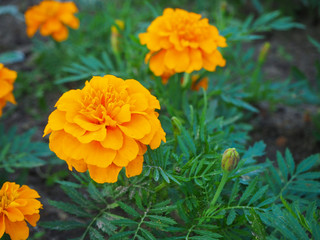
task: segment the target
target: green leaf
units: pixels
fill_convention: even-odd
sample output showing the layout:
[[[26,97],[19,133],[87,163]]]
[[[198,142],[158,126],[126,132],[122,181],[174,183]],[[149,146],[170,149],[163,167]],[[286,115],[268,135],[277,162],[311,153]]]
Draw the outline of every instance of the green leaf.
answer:
[[[256,185],[258,181],[258,177],[257,177],[252,181],[250,183],[244,192],[240,199],[238,203],[238,205],[241,205],[241,203],[248,199],[251,195],[254,190]]]
[[[285,158],[288,165],[289,172],[291,176],[291,178],[294,174],[295,167],[295,163],[291,153],[289,149],[287,148],[285,151]]]
[[[142,228],[140,228],[140,230],[146,238],[146,239],[155,240],[157,239],[151,234],[152,233],[147,230]]]
[[[265,227],[262,222],[259,216],[254,210],[255,209],[250,209],[251,219],[252,223],[251,227],[252,229],[252,233],[255,238],[255,239],[260,240],[265,240],[267,235],[266,234]]]
[[[298,164],[296,172],[298,174],[306,171],[312,168],[316,163],[319,159],[320,154],[315,154],[310,156],[304,160],[299,164]]]
[[[62,210],[68,213],[81,217],[90,217],[92,216],[83,209],[76,205],[69,203],[61,202],[52,200],[48,200],[49,204]]]
[[[227,222],[226,220],[227,225],[231,225],[235,219],[236,217],[236,211],[233,209],[232,209],[229,214],[227,218]]]
[[[118,201],[117,203],[118,203],[120,208],[121,208],[128,214],[134,217],[140,217],[140,214],[138,212],[128,205],[122,202]]]
[[[261,188],[253,195],[248,204],[248,206],[254,203],[260,199],[265,193],[268,190],[269,186],[267,185],[265,186],[264,186]]]
[[[39,224],[41,227],[49,229],[62,231],[75,229],[79,228],[83,228],[87,227],[87,225],[86,223],[82,223],[74,221],[48,221],[44,222],[39,222]]]
[[[90,236],[90,240],[105,240],[105,239],[99,231],[93,228],[90,228],[89,233]]]
[[[109,240],[113,240],[126,239],[125,237],[129,236],[130,235],[135,233],[135,231],[123,231],[125,232],[120,232],[113,235],[109,238]]]
[[[90,182],[88,186],[88,191],[92,199],[105,203],[106,203],[106,200],[105,199],[97,188],[93,182]]]

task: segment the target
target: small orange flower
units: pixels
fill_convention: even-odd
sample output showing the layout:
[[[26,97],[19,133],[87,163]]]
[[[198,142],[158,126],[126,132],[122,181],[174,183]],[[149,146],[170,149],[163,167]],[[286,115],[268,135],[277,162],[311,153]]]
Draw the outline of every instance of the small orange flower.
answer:
[[[141,44],[146,45],[150,51],[146,56],[144,61],[149,62],[149,66],[151,70],[156,76],[160,76],[164,74],[172,71],[176,73],[185,72],[190,73],[204,68],[209,71],[215,71],[216,66],[225,66],[226,62],[218,50],[218,47],[227,47],[226,39],[220,35],[216,27],[209,24],[207,18],[201,18],[200,14],[193,13],[180,9],[174,9],[168,8],[164,10],[163,15],[156,18],[149,26],[146,33],[141,33],[139,36]]]
[[[160,146],[161,140],[166,141],[165,134],[158,119],[158,114],[154,109],[160,109],[159,101],[144,87],[137,81],[132,79],[124,80],[111,75],[107,75],[103,77],[94,77],[89,81],[87,81],[83,89],[71,90],[63,94],[55,105],[57,109],[52,112],[49,117],[48,123],[44,131],[44,136],[50,133],[49,142],[49,147],[61,159],[66,161],[71,171],[74,167],[78,172],[84,172],[88,169],[90,175],[93,180],[99,183],[110,182],[116,182],[120,171],[124,166],[126,169],[126,176],[130,177],[138,175],[142,172],[143,162],[143,155],[147,149],[148,144],[152,150]]]
[[[21,186],[13,182],[5,182],[2,187],[0,191],[0,199],[1,203],[0,208],[0,239],[3,235],[5,231],[10,236],[12,240],[23,240],[28,238],[29,234],[29,229],[27,225],[26,221],[33,226],[36,226],[37,221],[40,219],[39,210],[43,205],[35,198],[40,198],[39,194],[34,190],[25,185]]]
[[[202,88],[205,90],[209,89],[208,88],[208,77],[203,77],[203,78],[199,80],[199,75],[196,74],[191,77],[192,84],[191,85],[191,89],[195,91],[199,91],[201,87]]]
[[[12,102],[10,103],[16,104],[16,102],[13,94],[12,93],[14,87],[13,84],[15,81],[17,77],[17,72],[14,71],[4,67],[4,65],[0,63],[0,118],[2,115],[2,110],[4,106],[5,106],[7,102]]]
[[[30,37],[34,36],[39,28],[41,35],[46,36],[51,35],[55,40],[60,42],[66,40],[68,37],[68,30],[66,25],[74,29],[79,29],[79,20],[73,15],[78,12],[76,5],[72,2],[62,2],[51,0],[46,0],[37,5],[32,7],[26,11],[25,16],[26,23],[27,27],[27,35]]]

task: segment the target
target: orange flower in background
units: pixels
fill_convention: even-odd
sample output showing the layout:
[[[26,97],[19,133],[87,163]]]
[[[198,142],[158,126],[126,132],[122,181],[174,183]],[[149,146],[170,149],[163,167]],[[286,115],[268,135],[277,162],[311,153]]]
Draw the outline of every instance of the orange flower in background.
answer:
[[[2,110],[4,106],[5,106],[7,102],[12,102],[10,103],[16,104],[16,102],[13,94],[12,93],[14,87],[13,84],[15,81],[17,77],[17,72],[16,72],[5,67],[4,66],[4,65],[0,63],[0,118],[2,115]]]
[[[208,88],[208,77],[203,77],[203,78],[199,80],[199,78],[200,76],[196,74],[191,77],[192,84],[191,85],[191,89],[195,91],[199,91],[201,87],[202,88],[205,90],[209,89]]]
[[[156,18],[149,26],[146,33],[139,34],[141,44],[146,45],[150,51],[146,56],[145,61],[149,62],[149,66],[152,72],[157,76],[161,76],[164,74],[172,71],[176,73],[185,72],[190,73],[193,71],[197,71],[203,68],[209,71],[215,71],[216,66],[225,66],[226,62],[218,50],[218,47],[227,47],[226,39],[220,35],[216,27],[209,24],[207,18],[201,18],[200,14],[193,13],[180,9],[174,9],[168,8],[164,10],[163,15]]]
[[[36,226],[37,221],[40,219],[39,210],[43,205],[35,198],[40,198],[39,194],[34,190],[25,185],[21,186],[13,182],[5,182],[2,187],[0,191],[0,197],[1,201],[0,210],[0,239],[5,232],[10,235],[11,240],[23,240],[28,238],[29,234],[29,229],[27,225],[26,220],[31,226]]]
[[[40,35],[47,36],[51,35],[55,40],[60,42],[66,40],[68,37],[68,30],[66,25],[74,29],[79,29],[79,20],[73,15],[78,12],[76,5],[72,2],[62,2],[50,0],[46,0],[37,5],[32,7],[26,11],[25,16],[26,23],[27,27],[27,35],[30,37],[34,36],[38,29],[40,29]]]
[[[137,81],[132,79],[124,80],[111,75],[107,75],[103,77],[94,77],[89,81],[87,81],[83,89],[71,90],[63,94],[54,107],[58,108],[52,112],[49,117],[48,123],[44,131],[44,136],[50,133],[49,142],[49,147],[61,159],[66,161],[71,171],[74,167],[78,172],[84,172],[88,170],[90,175],[93,180],[99,183],[110,182],[116,182],[120,171],[124,166],[126,169],[126,176],[130,177],[138,175],[142,172],[143,164],[143,155],[147,149],[148,144],[152,150],[160,146],[161,140],[165,142],[165,134],[158,119],[158,114],[154,109],[160,109],[159,101],[144,87]]]

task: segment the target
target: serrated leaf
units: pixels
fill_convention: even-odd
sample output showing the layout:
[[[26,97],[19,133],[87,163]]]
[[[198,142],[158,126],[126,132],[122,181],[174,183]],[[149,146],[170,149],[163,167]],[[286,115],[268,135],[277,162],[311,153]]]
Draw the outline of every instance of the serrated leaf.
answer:
[[[89,233],[90,236],[90,240],[105,240],[105,239],[99,231],[93,228],[90,228]]]
[[[241,203],[248,199],[251,195],[254,190],[258,180],[258,177],[257,177],[252,181],[251,181],[249,185],[244,192],[240,199],[238,203],[238,205],[241,205]]]
[[[236,211],[233,209],[232,209],[229,214],[227,218],[227,222],[226,220],[227,225],[231,225],[235,219],[236,217]]]
[[[39,222],[39,225],[42,227],[49,229],[62,231],[75,229],[79,228],[83,228],[87,227],[87,225],[86,223],[82,223],[74,221],[48,221],[44,222]]]
[[[85,210],[78,206],[70,203],[61,202],[52,200],[48,200],[49,204],[62,210],[68,213],[81,217],[91,217],[91,215],[85,211]]]
[[[297,174],[300,173],[304,172],[312,168],[319,159],[319,154],[314,154],[316,155],[312,155],[305,159],[299,164],[298,165],[296,171]]]
[[[264,186],[257,191],[251,198],[248,204],[248,206],[254,203],[260,199],[268,189],[270,187],[267,185],[265,186]]]
[[[123,231],[125,232],[120,232],[113,235],[108,239],[111,240],[126,239],[123,237],[126,237],[130,235],[135,233],[135,231]]]
[[[142,228],[140,228],[140,230],[146,238],[146,239],[155,240],[157,239],[151,234],[152,233],[147,230]]]
[[[140,214],[134,209],[130,206],[122,202],[118,201],[117,203],[118,203],[120,208],[122,209],[128,214],[135,217],[140,217]]]
[[[261,221],[261,220],[258,214],[252,209],[250,209],[250,213],[252,218],[251,220],[252,222],[251,226],[252,228],[252,234],[254,235],[255,239],[260,240],[265,240],[266,238],[266,234],[265,227]]]

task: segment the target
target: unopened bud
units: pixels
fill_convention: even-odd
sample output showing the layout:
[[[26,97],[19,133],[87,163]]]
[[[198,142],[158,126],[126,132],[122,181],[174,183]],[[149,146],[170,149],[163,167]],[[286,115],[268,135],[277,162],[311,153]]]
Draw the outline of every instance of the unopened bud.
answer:
[[[270,47],[271,46],[269,42],[266,42],[262,47],[260,51],[259,58],[258,56],[258,61],[261,65],[264,62],[269,51]]]
[[[111,44],[112,50],[116,53],[120,52],[119,51],[119,38],[121,37],[121,33],[120,35],[118,28],[121,30],[125,29],[124,28],[124,22],[121,20],[115,20],[115,26],[114,24],[111,28]]]
[[[236,168],[237,165],[239,161],[240,157],[238,153],[235,148],[228,148],[230,149],[226,149],[224,153],[223,153],[221,165],[222,169],[226,171],[231,171]]]

